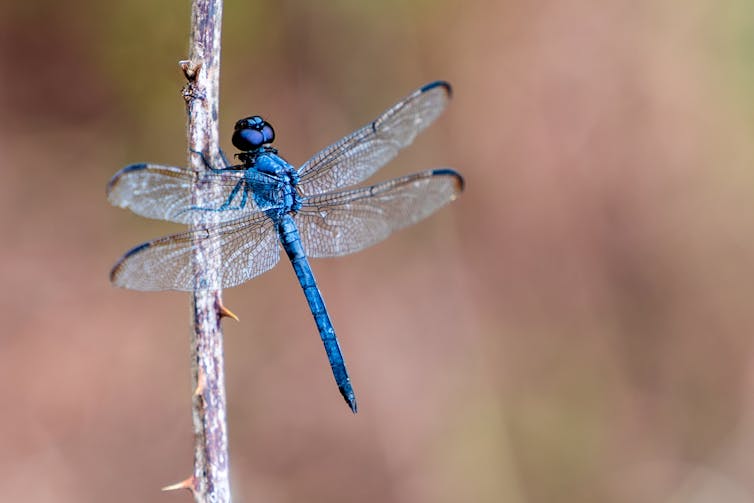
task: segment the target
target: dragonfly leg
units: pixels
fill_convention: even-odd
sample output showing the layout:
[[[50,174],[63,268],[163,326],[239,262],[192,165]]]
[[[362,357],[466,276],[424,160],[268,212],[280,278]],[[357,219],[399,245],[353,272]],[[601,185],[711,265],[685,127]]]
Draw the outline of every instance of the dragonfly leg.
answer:
[[[219,149],[219,153],[221,157],[226,168],[233,168],[233,167],[228,160],[226,155],[222,149]]]
[[[248,194],[249,190],[245,180],[239,180],[239,181],[232,190],[224,203],[219,208],[212,208],[196,206],[192,206],[181,211],[177,214],[179,215],[189,211],[218,212],[226,211],[241,210],[245,208],[248,201]],[[231,204],[235,198],[236,199],[238,194],[242,189],[241,201],[236,205]]]
[[[199,151],[191,150],[192,153],[199,155],[205,167],[210,171],[214,173],[220,173],[228,170],[232,170],[239,169],[239,166],[235,166],[230,164],[224,152],[220,148],[219,153],[221,158],[223,162],[224,168],[217,168],[213,167],[209,160],[203,151]]]
[[[242,196],[241,201],[238,206],[232,206],[231,204],[233,200],[244,185],[246,185],[245,180],[240,180],[235,186],[232,190],[227,199],[216,211],[234,210],[243,209],[247,201],[247,190],[244,190]]]

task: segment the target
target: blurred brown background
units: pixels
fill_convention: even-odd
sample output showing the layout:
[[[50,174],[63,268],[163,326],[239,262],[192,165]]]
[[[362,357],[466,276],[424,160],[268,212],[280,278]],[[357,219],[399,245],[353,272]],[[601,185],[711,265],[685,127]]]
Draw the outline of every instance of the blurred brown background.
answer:
[[[221,132],[225,150],[235,119],[258,112],[275,124],[280,151],[296,166],[320,148],[366,122],[413,88],[440,77],[454,84],[454,99],[445,115],[377,178],[383,179],[430,167],[453,166],[465,175],[468,189],[458,201],[431,218],[360,254],[312,262],[351,369],[361,411],[353,417],[336,391],[317,333],[289,264],[225,293],[226,303],[242,320],[225,323],[232,479],[235,502],[604,502],[741,503],[754,501],[754,262],[754,170],[754,6],[746,0],[382,1],[227,2],[224,17]],[[189,296],[177,293],[139,293],[110,288],[106,273],[123,250],[178,227],[137,217],[107,205],[103,187],[116,169],[138,160],[178,165],[185,163],[185,114],[177,61],[186,56],[189,2],[29,1],[0,5],[0,165],[0,391],[0,493],[4,502],[190,502],[188,493],[160,493],[158,488],[188,476],[192,462],[188,341]]]

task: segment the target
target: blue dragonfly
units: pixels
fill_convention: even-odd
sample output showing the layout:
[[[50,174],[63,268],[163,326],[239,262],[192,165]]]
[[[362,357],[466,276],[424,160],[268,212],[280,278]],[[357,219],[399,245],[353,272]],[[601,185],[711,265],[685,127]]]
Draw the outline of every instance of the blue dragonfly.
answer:
[[[318,152],[297,170],[270,146],[276,136],[271,125],[258,115],[237,121],[231,142],[240,152],[235,155],[242,164],[213,169],[202,153],[207,169],[199,174],[190,169],[150,164],[133,164],[117,172],[107,185],[108,201],[145,217],[192,225],[192,230],[146,242],[126,252],[109,273],[111,281],[116,286],[145,291],[215,289],[234,287],[273,268],[279,260],[281,245],[292,265],[317,326],[338,388],[353,412],[357,410],[356,399],[336,335],[307,257],[332,257],[356,252],[383,240],[394,231],[417,222],[457,198],[465,186],[462,176],[452,169],[432,169],[364,187],[348,188],[365,180],[393,158],[440,115],[451,97],[451,86],[441,80],[420,87],[365,126]],[[211,250],[221,267],[217,274],[198,280],[193,261],[196,246]],[[191,189],[198,183],[211,187],[209,201],[194,202]]]

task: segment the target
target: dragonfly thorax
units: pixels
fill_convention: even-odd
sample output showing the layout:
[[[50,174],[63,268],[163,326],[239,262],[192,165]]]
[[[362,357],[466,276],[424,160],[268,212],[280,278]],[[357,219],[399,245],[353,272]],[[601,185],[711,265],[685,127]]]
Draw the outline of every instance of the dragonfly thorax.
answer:
[[[252,189],[254,200],[260,208],[273,208],[272,213],[281,215],[286,213],[299,211],[301,204],[296,187],[299,181],[298,174],[293,166],[275,153],[267,152],[255,153],[253,165],[248,168],[246,174],[247,182]]]

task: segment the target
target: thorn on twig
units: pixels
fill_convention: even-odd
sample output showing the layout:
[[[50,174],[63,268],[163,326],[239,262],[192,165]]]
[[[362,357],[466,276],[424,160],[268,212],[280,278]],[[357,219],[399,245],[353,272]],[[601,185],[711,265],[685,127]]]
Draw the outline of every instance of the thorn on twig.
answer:
[[[180,482],[160,488],[164,492],[177,490],[186,489],[194,493],[196,489],[195,486],[195,479],[193,475]]]
[[[180,60],[179,64],[186,78],[189,82],[193,82],[196,80],[196,76],[201,67],[201,63],[195,63],[190,60]]]
[[[220,318],[227,317],[231,318],[238,322],[239,321],[240,321],[238,317],[233,312],[223,305],[222,301],[218,301],[217,304],[218,313],[220,317]]]
[[[206,374],[200,366],[198,369],[197,385],[193,393],[193,397],[201,396],[206,388]]]

